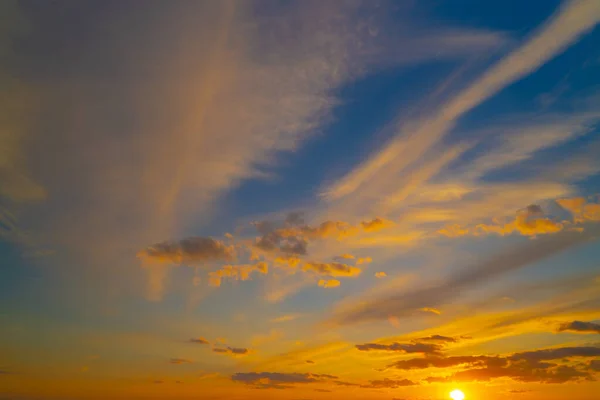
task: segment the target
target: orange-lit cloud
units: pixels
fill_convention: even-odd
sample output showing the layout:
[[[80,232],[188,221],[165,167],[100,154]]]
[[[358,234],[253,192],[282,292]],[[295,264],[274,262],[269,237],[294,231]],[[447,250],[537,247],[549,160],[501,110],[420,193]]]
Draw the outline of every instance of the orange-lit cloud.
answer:
[[[375,277],[379,278],[383,278],[387,276],[388,275],[384,272],[376,272],[375,275]]]
[[[362,271],[361,269],[356,267],[350,266],[346,264],[334,262],[330,263],[324,263],[308,262],[303,266],[303,270],[313,272],[319,275],[325,275],[335,277],[352,277],[360,275]]]
[[[339,324],[349,324],[377,320],[385,320],[392,316],[404,316],[411,315],[414,311],[425,307],[432,308],[452,299],[462,290],[469,288],[483,281],[527,266],[532,263],[586,242],[599,233],[599,228],[587,230],[583,232],[561,232],[554,235],[546,235],[532,242],[503,253],[498,254],[482,262],[478,262],[438,285],[431,287],[426,287],[398,294],[393,294],[370,300],[360,304],[353,309],[339,310],[329,321]]]
[[[268,274],[268,266],[266,262],[260,262],[252,265],[227,265],[216,271],[209,272],[209,282],[211,286],[219,287],[223,278],[227,277],[236,280],[240,280],[244,281],[249,280],[252,272],[257,272],[263,274]]]
[[[575,222],[581,223],[589,221],[596,222],[600,222],[600,204],[596,202],[589,202],[586,198],[580,197],[575,198],[565,198],[556,200],[557,204],[571,213]]]
[[[327,280],[322,279],[318,281],[318,286],[325,288],[334,288],[340,286],[340,281],[338,280],[333,279]]]
[[[457,224],[447,226],[437,232],[441,234],[450,237],[456,237],[470,234],[475,235],[483,235],[492,233],[503,236],[515,233],[525,236],[534,236],[555,233],[560,231],[565,227],[562,223],[543,217],[544,213],[539,205],[531,205],[526,208],[518,212],[514,220],[508,223],[480,224],[470,228],[461,226]]]

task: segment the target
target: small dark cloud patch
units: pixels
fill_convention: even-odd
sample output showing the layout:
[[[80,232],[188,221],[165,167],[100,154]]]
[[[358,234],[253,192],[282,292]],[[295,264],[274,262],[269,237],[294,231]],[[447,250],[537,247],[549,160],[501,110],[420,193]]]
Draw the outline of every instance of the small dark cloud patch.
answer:
[[[319,392],[328,393],[332,392],[331,390],[323,389],[314,389],[315,392]]]
[[[209,344],[209,342],[205,339],[201,337],[197,338],[194,338],[190,339],[191,344],[192,343],[199,344]]]
[[[242,356],[250,354],[250,350],[246,348],[225,347],[227,348],[213,348],[213,352],[224,354],[235,355]]]
[[[190,237],[174,242],[164,242],[155,244],[146,248],[138,252],[137,256],[143,260],[160,263],[185,264],[195,264],[213,261],[228,261],[233,260],[235,255],[233,246],[227,246],[221,241],[208,237]]]
[[[315,362],[311,360],[306,360],[306,363],[311,364],[315,364]]]
[[[589,333],[596,333],[600,334],[600,324],[591,322],[575,321],[570,322],[562,324],[558,327],[558,332],[562,332],[569,331],[567,332]]]
[[[326,381],[338,378],[336,376],[327,374],[297,373],[261,372],[250,372],[248,373],[237,373],[231,376],[232,381],[244,383],[259,389],[282,389],[293,388],[295,384],[306,384]]]
[[[190,360],[179,358],[171,358],[169,362],[172,364],[183,364],[192,363],[192,361]]]
[[[382,380],[373,380],[366,384],[360,386],[361,388],[380,389],[388,388],[391,389],[402,387],[419,385],[416,382],[406,379],[397,380],[386,378]]]
[[[153,383],[156,384],[161,384],[165,382],[161,380],[160,380],[154,380]]]
[[[383,344],[373,343],[360,344],[355,346],[359,351],[387,351],[409,353],[440,354],[442,348],[439,344],[425,343],[396,343],[398,342],[387,345]]]
[[[416,340],[417,342],[430,341],[446,343],[455,343],[459,341],[459,339],[451,337],[439,335],[431,335],[433,336],[424,337]]]

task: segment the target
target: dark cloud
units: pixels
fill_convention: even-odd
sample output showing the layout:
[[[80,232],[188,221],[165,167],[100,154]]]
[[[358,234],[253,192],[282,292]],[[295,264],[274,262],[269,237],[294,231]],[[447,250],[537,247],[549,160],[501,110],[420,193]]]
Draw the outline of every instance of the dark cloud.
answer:
[[[367,384],[359,386],[362,388],[371,388],[375,389],[388,388],[396,388],[401,387],[418,385],[418,383],[411,381],[407,379],[395,380],[386,378],[382,380],[372,380]]]
[[[306,363],[311,364],[315,364],[315,362],[311,360],[306,360]]]
[[[590,361],[588,368],[591,370],[600,372],[600,359],[596,360],[594,360]]]
[[[160,380],[154,380],[153,383],[156,384],[161,384],[165,382],[161,380]]]
[[[559,360],[572,358],[591,357],[595,357],[600,356],[600,347],[593,347],[569,347],[550,349],[546,349],[516,353],[506,357],[498,356],[477,355],[473,356],[434,356],[396,361],[387,367],[404,370],[434,368],[446,368],[460,366],[464,365],[469,367],[486,368],[494,369],[527,364],[532,367],[545,368],[556,366],[555,364],[543,363],[545,361]]]
[[[337,380],[336,379],[333,383],[340,386],[345,386],[349,387],[360,386],[359,384],[350,382],[343,381]]]
[[[197,338],[194,338],[190,339],[190,342],[198,344],[209,344],[209,342],[205,339],[201,337]]]
[[[251,372],[247,373],[235,373],[231,378],[233,381],[247,384],[257,388],[265,389],[270,388],[281,389],[292,388],[294,384],[306,384],[336,379],[338,378],[334,375],[324,374],[300,373],[257,372]]]
[[[600,333],[600,324],[590,322],[574,321],[567,323],[561,324],[558,329],[559,332],[570,331],[574,332],[591,333]]]
[[[328,393],[332,392],[331,390],[323,389],[314,389],[314,391],[319,392]]]
[[[391,316],[399,317],[412,315],[415,311],[425,307],[436,307],[453,300],[461,293],[485,283],[496,277],[525,267],[533,263],[588,241],[600,233],[600,227],[594,227],[581,232],[566,231],[542,237],[516,248],[490,258],[486,261],[473,264],[440,284],[395,295],[382,297],[362,303],[359,307],[349,310],[340,312],[332,317],[329,322],[334,324],[343,325],[380,320],[386,320]]]
[[[222,242],[209,237],[190,237],[177,242],[165,242],[156,244],[148,247],[138,253],[138,257],[147,261],[162,263],[183,264],[195,264],[213,261],[229,261],[233,260],[235,255],[233,246],[227,246]]]
[[[512,363],[506,367],[490,367],[460,371],[452,375],[452,379],[458,381],[488,381],[499,378],[511,378],[516,381],[525,382],[550,383],[564,383],[584,379],[589,380],[593,379],[589,372],[583,371],[571,366],[545,363],[516,362],[518,363]]]
[[[546,349],[526,352],[516,353],[508,358],[512,361],[525,360],[529,362],[536,362],[575,357],[593,357],[600,356],[600,347],[593,347],[568,347],[552,349]]]
[[[470,356],[428,357],[397,361],[387,367],[405,370],[414,369],[464,367],[465,369],[445,377],[434,376],[424,379],[430,383],[439,383],[457,381],[488,381],[500,378],[510,378],[518,382],[560,383],[583,380],[589,380],[594,379],[590,371],[596,371],[600,365],[594,359],[588,364],[580,364],[576,366],[558,364],[574,358],[600,357],[600,347],[568,347],[552,349],[545,349],[516,353],[506,357],[498,356]]]
[[[246,348],[241,348],[228,347],[224,348],[213,348],[213,352],[224,354],[235,355],[248,355],[250,352],[250,350]]]
[[[190,360],[179,358],[171,358],[169,362],[172,364],[181,364],[192,363],[192,361]]]
[[[287,216],[285,220],[286,225],[295,226],[299,226],[304,225],[304,213],[302,212],[292,212],[287,215]]]
[[[410,353],[440,354],[442,348],[440,345],[427,343],[393,343],[389,345],[380,344],[374,343],[367,343],[354,346],[361,351],[388,351]]]
[[[452,356],[448,357],[429,357],[395,361],[387,367],[404,370],[434,368],[448,368],[462,365],[477,366],[484,366],[489,364],[500,363],[498,364],[506,363],[506,360],[500,357],[482,356]]]
[[[433,335],[431,336],[425,337],[417,339],[416,341],[422,342],[423,341],[433,341],[451,343],[455,343],[459,341],[459,339],[451,337],[438,335]]]

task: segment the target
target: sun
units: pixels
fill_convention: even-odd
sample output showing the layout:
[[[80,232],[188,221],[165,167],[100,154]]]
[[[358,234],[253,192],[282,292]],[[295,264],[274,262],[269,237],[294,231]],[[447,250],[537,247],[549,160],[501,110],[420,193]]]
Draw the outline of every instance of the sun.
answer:
[[[464,393],[460,390],[456,389],[450,392],[450,397],[454,400],[463,400],[465,397]]]

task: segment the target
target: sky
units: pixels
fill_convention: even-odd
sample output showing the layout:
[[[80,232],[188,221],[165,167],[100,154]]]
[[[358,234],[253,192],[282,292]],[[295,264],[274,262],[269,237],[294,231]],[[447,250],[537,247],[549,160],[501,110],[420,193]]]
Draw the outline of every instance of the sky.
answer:
[[[468,399],[595,400],[600,390],[600,2],[596,0],[412,1],[225,0],[221,1],[83,1],[6,0],[0,1],[0,384],[0,399],[122,399],[443,400],[456,388]]]

